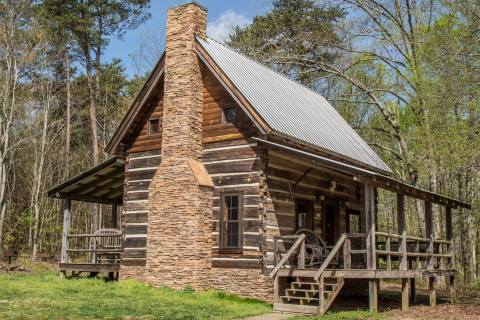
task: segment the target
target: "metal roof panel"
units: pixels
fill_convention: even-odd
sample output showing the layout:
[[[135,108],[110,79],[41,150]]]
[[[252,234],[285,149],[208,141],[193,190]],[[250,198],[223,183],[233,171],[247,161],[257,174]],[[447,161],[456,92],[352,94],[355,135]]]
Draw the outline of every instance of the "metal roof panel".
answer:
[[[196,38],[209,55],[273,130],[295,139],[300,140],[382,171],[391,173],[391,170],[369,145],[365,142],[330,104],[325,98],[306,87],[274,71],[230,48],[211,39]]]

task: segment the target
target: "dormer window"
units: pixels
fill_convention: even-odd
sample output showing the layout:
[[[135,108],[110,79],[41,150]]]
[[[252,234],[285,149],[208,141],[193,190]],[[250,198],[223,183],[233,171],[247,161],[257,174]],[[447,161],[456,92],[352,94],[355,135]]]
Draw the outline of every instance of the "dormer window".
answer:
[[[153,118],[149,120],[148,127],[148,132],[150,136],[153,136],[161,134],[161,122],[160,118]]]
[[[225,124],[231,124],[235,122],[237,117],[237,108],[235,107],[226,107],[228,108],[223,108],[222,117],[222,123]]]

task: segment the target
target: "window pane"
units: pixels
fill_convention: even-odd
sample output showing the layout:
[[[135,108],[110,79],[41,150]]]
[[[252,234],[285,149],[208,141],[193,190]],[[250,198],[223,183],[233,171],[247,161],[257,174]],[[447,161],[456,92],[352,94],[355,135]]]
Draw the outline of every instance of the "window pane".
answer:
[[[240,231],[241,227],[240,222],[241,214],[239,195],[226,195],[222,197],[223,201],[222,223],[221,236],[222,241],[221,245],[225,248],[237,248],[241,247],[240,240]]]
[[[238,196],[232,196],[230,197],[231,199],[231,208],[238,208]]]
[[[234,123],[236,119],[237,113],[237,108],[235,107],[229,107],[231,108],[227,108],[223,109],[223,122],[226,123]]]
[[[154,135],[159,134],[161,130],[160,125],[160,119],[156,118],[158,119],[150,119],[149,122],[149,133],[150,135]]]
[[[233,208],[229,210],[229,215],[228,220],[238,220],[238,208]]]
[[[232,247],[236,248],[239,247],[239,223],[237,222],[228,222],[227,245],[227,247]]]

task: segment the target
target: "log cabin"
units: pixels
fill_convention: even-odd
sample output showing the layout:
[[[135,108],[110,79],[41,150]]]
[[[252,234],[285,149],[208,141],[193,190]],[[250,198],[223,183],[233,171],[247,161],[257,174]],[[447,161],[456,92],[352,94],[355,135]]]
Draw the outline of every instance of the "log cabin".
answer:
[[[407,309],[415,294],[415,279],[428,279],[431,305],[436,303],[435,284],[439,277],[445,277],[455,300],[455,270],[452,234],[452,209],[471,208],[469,204],[413,186],[394,178],[391,170],[385,163],[322,96],[228,47],[206,36],[207,10],[194,1],[168,10],[166,48],[105,149],[110,159],[50,189],[49,196],[62,199],[64,221],[59,269],[64,273],[107,272],[120,279],[132,278],[159,286],[175,288],[215,289],[239,295],[271,301],[276,311],[324,314],[339,294],[360,288],[369,298],[370,310],[377,310],[379,281],[383,279],[401,279],[402,309]],[[70,233],[71,201],[79,201],[112,205],[112,224],[91,234]],[[377,229],[377,195],[380,188],[396,194],[398,231],[392,233]],[[421,237],[409,235],[406,226],[405,197],[412,197],[424,205],[426,233]],[[436,205],[444,216],[445,240],[432,228],[432,205]]]

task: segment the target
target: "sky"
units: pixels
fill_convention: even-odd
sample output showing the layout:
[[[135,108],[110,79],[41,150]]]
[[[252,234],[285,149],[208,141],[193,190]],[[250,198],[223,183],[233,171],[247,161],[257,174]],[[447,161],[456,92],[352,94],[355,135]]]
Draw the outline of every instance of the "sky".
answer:
[[[166,19],[168,8],[183,4],[191,1],[179,0],[151,0],[150,11],[151,17],[136,29],[128,31],[120,40],[115,38],[111,40],[105,51],[104,62],[108,62],[115,58],[120,58],[125,66],[127,75],[130,77],[137,73],[148,72],[154,62],[153,62],[160,53],[164,46]],[[214,39],[221,41],[225,40],[234,26],[238,25],[242,26],[251,22],[254,16],[264,13],[270,8],[271,0],[198,0],[197,2],[208,9],[208,17],[207,34]]]

